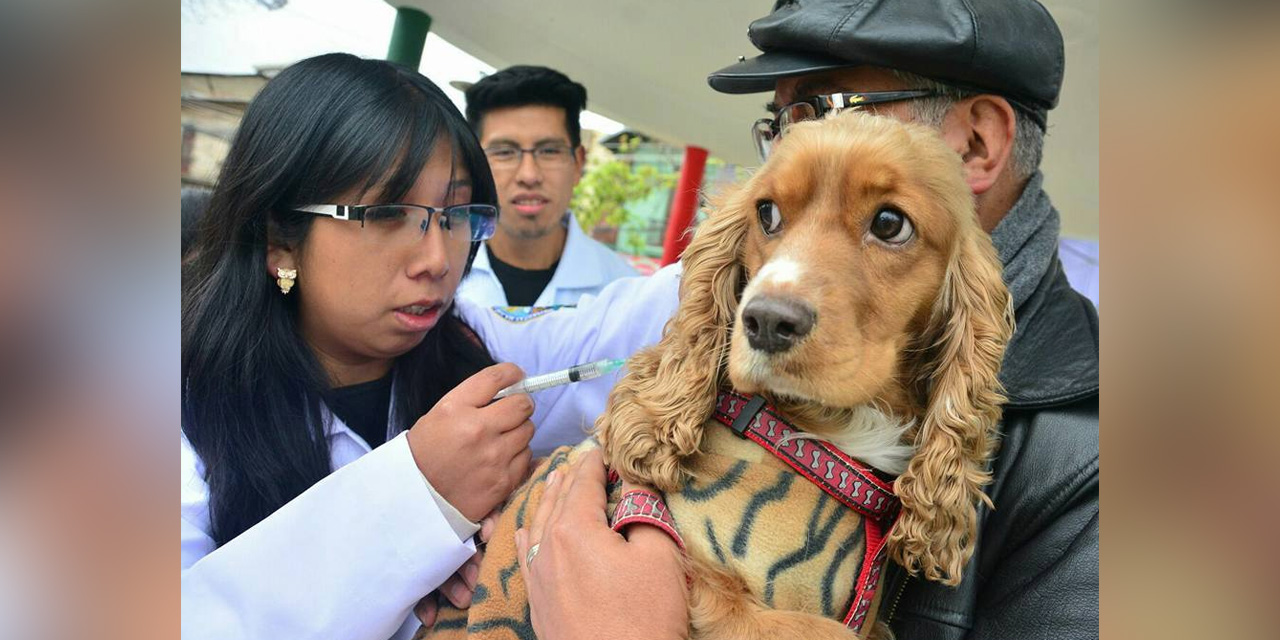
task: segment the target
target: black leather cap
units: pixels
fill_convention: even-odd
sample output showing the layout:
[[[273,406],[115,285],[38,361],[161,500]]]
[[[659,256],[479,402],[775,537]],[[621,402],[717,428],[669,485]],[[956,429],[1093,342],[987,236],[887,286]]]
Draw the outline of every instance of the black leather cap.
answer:
[[[770,91],[779,78],[845,67],[865,65],[902,70],[962,88],[1000,95],[1042,119],[1045,112],[1056,106],[1063,78],[1064,61],[1063,38],[1048,10],[1034,0],[779,0],[770,14],[751,23],[747,36],[763,54],[711,73],[707,82],[717,91],[736,94]]]

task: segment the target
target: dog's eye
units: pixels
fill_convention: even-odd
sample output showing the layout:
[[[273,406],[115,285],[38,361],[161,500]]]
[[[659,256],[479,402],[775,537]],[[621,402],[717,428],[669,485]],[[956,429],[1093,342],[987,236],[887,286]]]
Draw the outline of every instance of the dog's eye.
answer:
[[[909,219],[901,212],[891,208],[882,208],[876,214],[870,226],[871,233],[881,240],[887,243],[897,245],[907,242],[914,233],[914,228]]]
[[[776,233],[781,229],[782,223],[782,218],[779,210],[776,204],[771,201],[763,200],[757,203],[757,208],[759,219],[762,229],[766,235],[772,235]]]

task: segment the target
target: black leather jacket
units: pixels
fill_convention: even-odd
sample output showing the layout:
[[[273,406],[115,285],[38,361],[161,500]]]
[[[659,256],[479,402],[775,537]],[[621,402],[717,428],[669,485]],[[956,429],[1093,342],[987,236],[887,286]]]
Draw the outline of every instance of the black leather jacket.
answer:
[[[1017,309],[1017,330],[1008,347],[1001,376],[1009,399],[1003,413],[1001,443],[993,464],[993,482],[987,489],[996,509],[979,511],[980,527],[975,555],[966,567],[962,583],[954,588],[908,576],[894,564],[887,574],[880,619],[888,622],[899,640],[969,638],[973,639],[1098,638],[1098,445],[1099,407],[1098,316],[1090,301],[1071,289],[1056,258],[1030,298]]]

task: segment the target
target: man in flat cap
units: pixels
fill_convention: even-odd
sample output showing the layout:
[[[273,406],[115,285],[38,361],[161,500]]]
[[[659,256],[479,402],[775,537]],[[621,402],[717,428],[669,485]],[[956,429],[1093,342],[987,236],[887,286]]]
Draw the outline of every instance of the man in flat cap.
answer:
[[[961,156],[982,227],[992,235],[1015,306],[1017,327],[1006,354],[1001,377],[1007,396],[989,494],[997,509],[982,509],[977,549],[957,589],[907,576],[896,566],[887,577],[883,615],[899,638],[964,638],[1096,637],[1098,601],[1098,320],[1093,305],[1069,286],[1057,255],[1059,217],[1043,188],[1039,168],[1048,113],[1057,103],[1064,72],[1063,38],[1049,12],[1035,0],[935,0],[930,2],[841,0],[783,0],[749,28],[749,38],[763,53],[710,74],[713,89],[728,93],[773,92],[772,117],[751,130],[763,152],[789,122],[817,117],[842,105],[860,104],[865,109],[934,126]]]
[[[959,587],[947,587],[907,575],[896,566],[888,570],[880,614],[899,638],[1092,638],[1098,635],[1098,320],[1093,304],[1070,288],[1057,255],[1059,216],[1043,190],[1039,165],[1048,113],[1056,105],[1063,76],[1063,40],[1051,15],[1035,0],[780,0],[768,15],[750,24],[749,37],[762,54],[710,74],[710,87],[726,93],[773,92],[772,115],[750,129],[763,155],[790,123],[852,106],[934,126],[961,157],[982,227],[992,234],[1016,308],[1017,331],[1008,346],[1001,378],[1008,398],[1000,428],[1001,440],[987,491],[997,509],[980,508],[977,548]],[[590,563],[628,565],[645,553],[646,584],[660,583],[653,575],[680,571],[656,535],[654,545],[592,549]],[[612,613],[601,607],[568,621],[567,609],[535,611],[535,627],[553,637],[572,637],[589,619],[608,629]],[[635,601],[649,603],[642,635],[684,615],[629,581],[619,581]],[[598,600],[610,586],[579,579],[557,582],[557,589],[588,589]],[[557,578],[550,569],[531,581],[531,602],[539,603],[533,592]],[[572,602],[571,593],[559,591],[558,601]]]

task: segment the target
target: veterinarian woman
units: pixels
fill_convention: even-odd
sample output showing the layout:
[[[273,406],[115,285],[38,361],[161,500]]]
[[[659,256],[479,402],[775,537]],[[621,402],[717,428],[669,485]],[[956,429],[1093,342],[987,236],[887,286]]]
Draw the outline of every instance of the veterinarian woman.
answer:
[[[438,588],[461,606],[470,601],[477,522],[498,506],[526,475],[532,454],[580,440],[604,405],[611,378],[545,391],[536,400],[522,394],[490,403],[494,393],[522,377],[606,357],[623,357],[656,338],[675,305],[676,271],[616,283],[586,308],[532,318],[454,303],[455,289],[495,222],[496,195],[486,158],[466,123],[443,93],[418,73],[383,62],[333,54],[298,62],[267,84],[246,112],[199,230],[198,258],[184,272],[181,552],[184,638],[386,639],[408,637],[417,625],[414,605]]]

